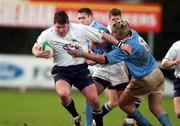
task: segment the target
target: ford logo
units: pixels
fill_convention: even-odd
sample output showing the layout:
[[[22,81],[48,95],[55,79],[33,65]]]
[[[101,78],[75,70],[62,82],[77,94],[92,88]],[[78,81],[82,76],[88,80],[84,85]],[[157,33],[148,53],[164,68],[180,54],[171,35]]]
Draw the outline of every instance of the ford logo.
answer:
[[[17,78],[23,74],[23,70],[19,67],[13,64],[6,63],[2,62],[4,63],[0,63],[0,80],[8,80],[12,79]]]

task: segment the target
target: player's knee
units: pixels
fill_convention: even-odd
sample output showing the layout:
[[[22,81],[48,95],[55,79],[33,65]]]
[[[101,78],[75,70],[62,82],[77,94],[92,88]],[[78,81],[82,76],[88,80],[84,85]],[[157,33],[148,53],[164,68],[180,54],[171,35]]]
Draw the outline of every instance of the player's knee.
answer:
[[[64,95],[60,96],[60,97],[63,102],[66,102],[68,99],[68,97]]]
[[[154,113],[155,109],[154,107],[150,106],[149,107],[150,112]]]
[[[69,92],[58,92],[58,94],[61,100],[65,102],[69,100],[70,94]]]
[[[122,102],[120,100],[119,105],[119,106],[123,111],[126,105]]]
[[[112,109],[118,106],[118,101],[112,101],[114,102],[110,102],[109,105],[111,108]]]
[[[176,114],[177,118],[179,118],[180,120],[180,112],[177,112]]]
[[[98,97],[99,96],[93,95],[89,96],[88,96],[87,100],[92,103],[95,104],[99,102]]]
[[[162,108],[163,107],[156,105],[158,106],[150,106],[149,109],[152,113],[156,116],[160,115],[163,111],[164,112]]]

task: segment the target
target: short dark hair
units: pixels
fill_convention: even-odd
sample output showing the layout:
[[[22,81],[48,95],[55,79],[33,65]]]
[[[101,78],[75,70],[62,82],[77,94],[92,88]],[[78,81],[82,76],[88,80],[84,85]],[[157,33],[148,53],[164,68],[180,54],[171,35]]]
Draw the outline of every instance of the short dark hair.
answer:
[[[62,10],[61,11],[57,11],[54,16],[54,25],[55,23],[62,24],[69,24],[69,18],[66,12]]]
[[[93,15],[93,14],[90,8],[83,7],[85,8],[81,8],[76,12],[79,13],[86,13],[89,17],[89,15]]]
[[[109,13],[109,17],[114,16],[121,16],[121,12],[120,9],[114,8],[110,10]]]

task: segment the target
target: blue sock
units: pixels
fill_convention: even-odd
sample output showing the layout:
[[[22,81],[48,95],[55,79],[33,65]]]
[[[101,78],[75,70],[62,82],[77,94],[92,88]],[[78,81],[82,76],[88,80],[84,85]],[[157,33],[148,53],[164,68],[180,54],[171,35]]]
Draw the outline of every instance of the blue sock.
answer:
[[[148,120],[137,110],[135,110],[132,115],[135,120],[141,125],[146,126],[152,126]]]
[[[92,126],[92,122],[93,118],[91,111],[92,113],[92,108],[89,103],[86,102],[85,105],[85,109],[84,107],[85,113],[84,111],[85,117],[85,126]]]
[[[172,126],[172,125],[167,114],[168,113],[163,113],[161,114],[160,114],[158,118],[161,123],[162,124],[164,125],[162,126]]]

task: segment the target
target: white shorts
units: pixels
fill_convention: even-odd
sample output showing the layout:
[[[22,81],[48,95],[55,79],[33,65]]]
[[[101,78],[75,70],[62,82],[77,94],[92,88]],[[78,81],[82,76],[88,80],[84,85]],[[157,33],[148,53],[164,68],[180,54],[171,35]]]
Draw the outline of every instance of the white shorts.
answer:
[[[108,64],[104,65],[98,65],[97,67],[97,65],[93,67],[92,77],[97,77],[110,82],[112,85],[113,86],[120,85],[118,84],[128,83],[129,81],[129,76],[127,68],[124,62],[122,62],[117,64],[111,65]]]

